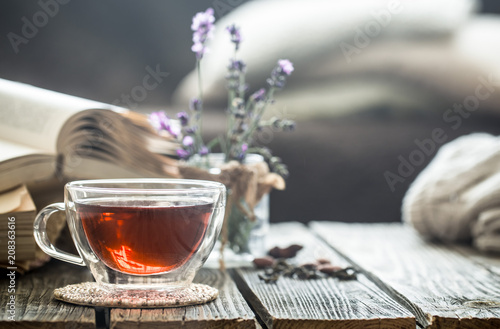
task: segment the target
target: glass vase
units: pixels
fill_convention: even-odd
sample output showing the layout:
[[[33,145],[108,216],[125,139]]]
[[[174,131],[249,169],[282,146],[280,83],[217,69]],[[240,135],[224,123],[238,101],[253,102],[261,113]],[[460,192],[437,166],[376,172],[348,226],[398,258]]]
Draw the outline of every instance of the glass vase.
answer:
[[[248,208],[243,198],[237,201],[243,207],[240,207],[236,204],[231,205],[227,210],[229,212],[226,216],[227,238],[223,252],[223,258],[226,267],[231,267],[247,265],[252,261],[254,257],[260,257],[266,254],[265,240],[269,230],[270,204],[269,194],[265,194],[253,209],[254,219],[251,218],[243,211],[239,209]],[[212,174],[221,174],[220,168],[225,162],[225,154],[221,153],[208,154],[208,158],[203,158],[193,159],[192,164],[207,170]],[[221,256],[221,240],[220,238],[205,265],[207,267],[219,267]],[[263,156],[256,154],[248,154],[244,162],[245,165],[249,165],[264,161]],[[232,193],[229,189],[227,193]]]

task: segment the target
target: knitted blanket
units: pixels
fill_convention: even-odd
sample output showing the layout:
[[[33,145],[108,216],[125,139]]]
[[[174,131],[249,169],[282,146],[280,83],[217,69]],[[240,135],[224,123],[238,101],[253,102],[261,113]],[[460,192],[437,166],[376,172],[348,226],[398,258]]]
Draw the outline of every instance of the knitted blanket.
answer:
[[[448,242],[465,242],[472,241],[473,245],[481,251],[490,252],[500,252],[500,138],[482,132],[461,137],[443,146],[438,152],[427,168],[422,171],[411,185],[404,198],[402,207],[403,221],[410,224],[425,237],[432,238]]]

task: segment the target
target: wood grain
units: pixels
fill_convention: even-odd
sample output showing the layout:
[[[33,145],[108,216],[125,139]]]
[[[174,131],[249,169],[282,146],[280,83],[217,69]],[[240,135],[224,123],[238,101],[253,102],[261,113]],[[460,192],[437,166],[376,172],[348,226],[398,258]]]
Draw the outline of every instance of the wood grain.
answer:
[[[235,277],[242,293],[268,328],[415,328],[416,322],[412,314],[402,307],[378,288],[363,275],[360,275],[357,281],[340,281],[333,279],[302,280],[287,278],[280,278],[276,284],[267,284],[261,281],[257,275],[263,271],[250,268],[235,270]],[[301,224],[294,223],[272,225],[268,240],[268,247],[278,245],[283,247],[295,243],[303,245],[304,249],[300,251],[295,260],[298,264],[306,262],[313,262],[318,258],[328,258],[332,263],[342,266],[350,265],[324,243],[320,241]]]
[[[461,245],[452,245],[450,247],[462,254],[465,257],[485,268],[489,271],[495,274],[500,276],[500,254],[487,254],[481,253],[475,249],[469,246]]]
[[[202,305],[176,308],[152,309],[112,309],[110,317],[111,328],[117,329],[156,328],[201,328],[257,328],[257,322],[254,314],[237,289],[235,284],[228,273],[224,273],[218,270],[208,269],[201,269],[194,281],[200,283],[208,284],[219,289],[219,295],[217,299],[210,303]]]
[[[16,293],[15,291],[16,308],[15,321],[9,321],[6,305],[10,295],[7,290],[9,282],[3,272],[0,282],[2,289],[2,293],[0,297],[0,303],[2,310],[0,317],[0,328],[34,328],[38,329],[51,328],[60,329],[67,328],[95,328],[95,313],[93,308],[73,305],[58,301],[53,298],[53,289],[61,287],[70,284],[85,281],[93,281],[90,273],[86,268],[65,263],[55,260],[53,260],[41,268],[33,271],[23,276],[16,277]]]
[[[399,224],[349,224],[328,222],[318,222],[309,224],[313,231],[323,238],[338,251],[358,266],[364,269],[365,273],[384,290],[391,294],[414,313],[419,324],[426,328],[500,328],[500,278],[496,274],[468,258],[454,248],[424,241],[409,227]]]

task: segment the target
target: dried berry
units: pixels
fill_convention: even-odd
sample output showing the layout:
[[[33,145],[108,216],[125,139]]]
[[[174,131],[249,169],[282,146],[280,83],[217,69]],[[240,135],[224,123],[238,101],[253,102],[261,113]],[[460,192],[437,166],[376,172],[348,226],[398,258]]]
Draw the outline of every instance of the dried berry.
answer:
[[[357,278],[357,270],[351,267],[347,267],[347,268],[342,269],[339,271],[335,272],[335,277],[339,279],[340,280],[356,280]]]
[[[271,257],[266,257],[268,256],[260,258],[255,258],[253,261],[254,265],[258,268],[261,269],[273,266],[276,260]]]
[[[314,263],[304,263],[299,266],[292,265],[282,256],[292,252],[296,254],[303,247],[298,245],[293,245],[286,248],[276,247],[270,250],[268,254],[275,255],[280,258],[276,259],[269,257],[258,258],[254,260],[255,265],[260,268],[264,268],[263,274],[258,274],[259,279],[267,283],[275,283],[280,277],[284,277],[292,279],[304,280],[308,280],[324,278],[336,278],[340,280],[353,280],[357,279],[357,270],[352,267],[343,268],[339,266],[332,265],[328,259],[319,259]]]
[[[277,272],[281,272],[279,273],[287,272],[293,270],[294,267],[288,263],[285,259],[278,259],[273,267],[276,273]]]
[[[300,251],[303,247],[303,246],[295,244],[294,244],[285,248],[275,247],[270,250],[269,250],[268,254],[273,257],[276,258],[286,258],[286,259],[295,257],[299,250]]]
[[[329,275],[333,274],[338,271],[342,270],[342,268],[338,266],[336,266],[329,264],[323,264],[317,267],[318,271]]]
[[[331,261],[325,258],[319,258],[315,261],[319,264],[331,264]]]
[[[264,281],[266,283],[276,283],[276,282],[279,278],[279,274],[274,274],[270,276],[263,276],[259,274],[258,276],[260,280]]]
[[[282,257],[286,258],[290,258],[295,257],[298,252],[299,251],[304,248],[303,247],[302,245],[294,244],[284,249],[285,255]]]
[[[309,271],[308,271],[304,269],[297,271],[297,273],[296,274],[299,279],[304,280],[308,279],[310,276],[310,275]]]
[[[281,258],[282,249],[278,247],[273,247],[275,248],[270,249],[268,253],[271,256],[275,258]]]
[[[300,267],[310,270],[314,270],[316,269],[318,265],[315,263],[305,263],[301,265],[300,266]]]

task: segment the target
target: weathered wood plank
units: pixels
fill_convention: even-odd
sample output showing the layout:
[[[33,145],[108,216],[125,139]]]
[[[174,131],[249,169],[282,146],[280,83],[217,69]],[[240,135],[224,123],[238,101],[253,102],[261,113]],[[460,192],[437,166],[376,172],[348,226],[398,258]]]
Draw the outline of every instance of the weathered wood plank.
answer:
[[[349,224],[328,222],[316,222],[309,224],[313,231],[323,238],[338,251],[360,267],[379,284],[380,288],[391,293],[416,314],[417,320],[421,326],[432,328],[500,328],[500,278],[496,275],[468,259],[453,248],[424,241],[409,227],[399,224]]]
[[[200,283],[208,284],[219,289],[219,295],[217,299],[210,303],[202,305],[176,308],[152,309],[112,309],[110,318],[111,328],[117,329],[160,328],[203,328],[257,328],[257,322],[254,314],[239,292],[234,282],[229,275],[218,270],[208,269],[201,269],[194,281]]]
[[[335,279],[300,280],[288,278],[281,278],[274,284],[266,284],[257,277],[261,271],[251,268],[235,269],[235,278],[241,291],[268,328],[415,328],[416,324],[415,319],[410,313],[378,288],[363,275],[360,275],[357,281],[339,281]],[[285,246],[295,243],[303,245],[304,249],[300,251],[296,258],[297,263],[313,262],[318,258],[328,258],[332,263],[342,266],[351,265],[311,233],[304,225],[296,223],[274,224],[268,238],[268,248],[276,245]]]
[[[458,251],[467,258],[480,265],[484,267],[491,272],[496,274],[500,276],[500,254],[487,254],[481,253],[475,249],[469,246],[459,245],[454,245],[450,247]]]
[[[7,289],[9,282],[3,274],[1,279],[2,293],[0,297],[0,303],[2,310],[0,317],[0,328],[35,328],[39,329],[48,328],[95,328],[95,313],[93,308],[73,305],[55,300],[53,296],[54,289],[70,284],[86,281],[93,281],[90,272],[85,268],[53,260],[43,267],[16,278],[15,283],[16,289],[15,296],[15,321],[9,321],[6,304],[10,296]]]

